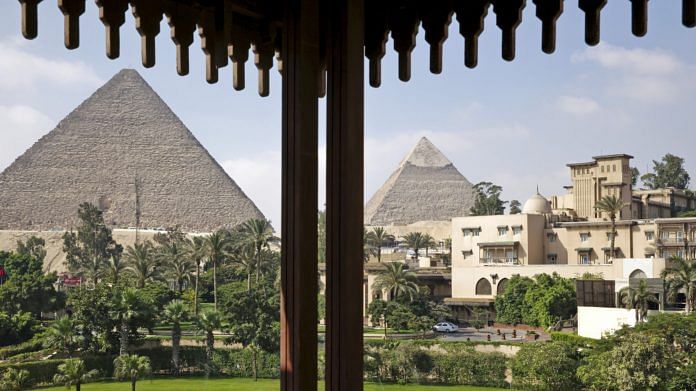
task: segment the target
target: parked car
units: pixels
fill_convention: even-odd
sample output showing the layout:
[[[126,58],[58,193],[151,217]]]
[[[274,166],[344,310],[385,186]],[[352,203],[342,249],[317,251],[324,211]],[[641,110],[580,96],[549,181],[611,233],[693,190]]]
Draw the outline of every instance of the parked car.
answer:
[[[433,331],[437,332],[441,332],[450,333],[457,332],[459,328],[458,326],[452,323],[448,322],[440,322],[433,326]]]

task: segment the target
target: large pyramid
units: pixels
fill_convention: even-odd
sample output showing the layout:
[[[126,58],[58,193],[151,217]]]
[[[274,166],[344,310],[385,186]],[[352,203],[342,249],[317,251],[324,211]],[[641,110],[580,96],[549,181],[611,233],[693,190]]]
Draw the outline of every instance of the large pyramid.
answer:
[[[418,221],[445,221],[455,217],[468,215],[474,202],[473,186],[454,166],[427,138],[423,137],[402,161],[397,169],[367,203],[364,216],[364,223],[373,226],[400,225],[412,224]]]
[[[250,218],[263,218],[262,213],[196,139],[181,121],[135,70],[122,70],[58,124],[56,128],[42,138],[0,174],[0,229],[23,230],[45,230],[68,229],[76,225],[78,204],[89,201],[103,209],[107,225],[124,228],[136,226],[136,210],[141,211],[140,228],[158,228],[179,225],[185,232],[204,231],[236,225]]]

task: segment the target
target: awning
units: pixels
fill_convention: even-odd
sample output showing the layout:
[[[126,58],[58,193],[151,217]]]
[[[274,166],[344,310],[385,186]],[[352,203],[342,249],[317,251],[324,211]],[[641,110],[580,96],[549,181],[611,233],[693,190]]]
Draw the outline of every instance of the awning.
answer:
[[[593,248],[576,248],[575,250],[578,252],[582,253],[583,252],[588,252],[588,253],[593,251]]]
[[[518,245],[520,243],[517,241],[503,241],[499,242],[490,242],[478,243],[479,248],[480,247],[510,247]]]
[[[606,252],[611,251],[611,248],[609,247],[603,247],[602,250]],[[614,248],[615,252],[617,252],[621,251],[620,248],[621,247],[616,247]]]

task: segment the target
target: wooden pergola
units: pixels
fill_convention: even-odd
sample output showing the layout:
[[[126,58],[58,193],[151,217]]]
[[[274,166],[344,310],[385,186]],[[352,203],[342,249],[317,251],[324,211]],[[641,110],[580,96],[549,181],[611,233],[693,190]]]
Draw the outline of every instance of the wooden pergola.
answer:
[[[364,57],[369,61],[369,85],[379,88],[381,77],[381,62],[390,32],[398,58],[398,78],[404,82],[411,78],[411,56],[421,24],[430,50],[430,72],[440,73],[442,69],[442,51],[452,19],[456,17],[465,48],[464,65],[475,68],[477,62],[477,40],[484,27],[484,19],[491,7],[496,16],[496,24],[502,31],[502,57],[510,62],[515,56],[515,30],[521,22],[526,0],[207,0],[96,0],[100,18],[106,29],[106,56],[113,59],[119,56],[119,31],[130,5],[141,38],[143,67],[155,66],[155,38],[160,32],[160,22],[166,15],[177,50],[177,72],[185,76],[189,69],[189,49],[197,30],[206,60],[206,80],[211,83],[217,82],[219,70],[232,62],[233,87],[239,91],[245,87],[244,63],[249,60],[250,48],[258,71],[258,89],[261,97],[269,94],[269,73],[275,58],[282,77],[282,197],[281,390],[314,391],[317,386],[317,276],[318,97],[327,96],[327,265],[326,390],[361,390],[363,381],[362,306],[363,267],[362,263],[364,103]],[[547,54],[555,51],[555,24],[563,10],[564,0],[532,0],[541,23],[541,49]],[[86,0],[58,0],[58,7],[65,17],[65,47],[73,49],[79,46],[79,16],[84,13]],[[585,42],[595,46],[600,40],[600,12],[608,0],[578,0],[579,7],[585,14]],[[37,7],[42,0],[19,0],[22,8],[22,33],[29,40],[38,34]],[[642,37],[647,31],[648,0],[631,0],[632,33]],[[696,0],[682,0],[683,24],[688,27],[696,26]]]

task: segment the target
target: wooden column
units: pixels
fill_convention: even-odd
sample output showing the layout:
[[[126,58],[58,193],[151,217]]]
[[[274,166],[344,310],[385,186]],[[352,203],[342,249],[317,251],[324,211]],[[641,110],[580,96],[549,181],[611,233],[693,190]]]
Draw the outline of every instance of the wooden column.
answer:
[[[326,391],[363,390],[363,263],[362,259],[363,243],[364,121],[364,67],[363,63],[364,27],[364,1],[338,0],[328,3],[329,25],[327,55],[328,84],[327,105],[327,175],[326,234],[327,252],[326,315]]]
[[[282,97],[282,200],[281,331],[281,390],[304,391],[317,389],[317,267],[318,121],[317,75],[319,59],[318,40],[318,21],[319,15],[318,0],[284,0],[284,24],[282,51],[283,66]]]

